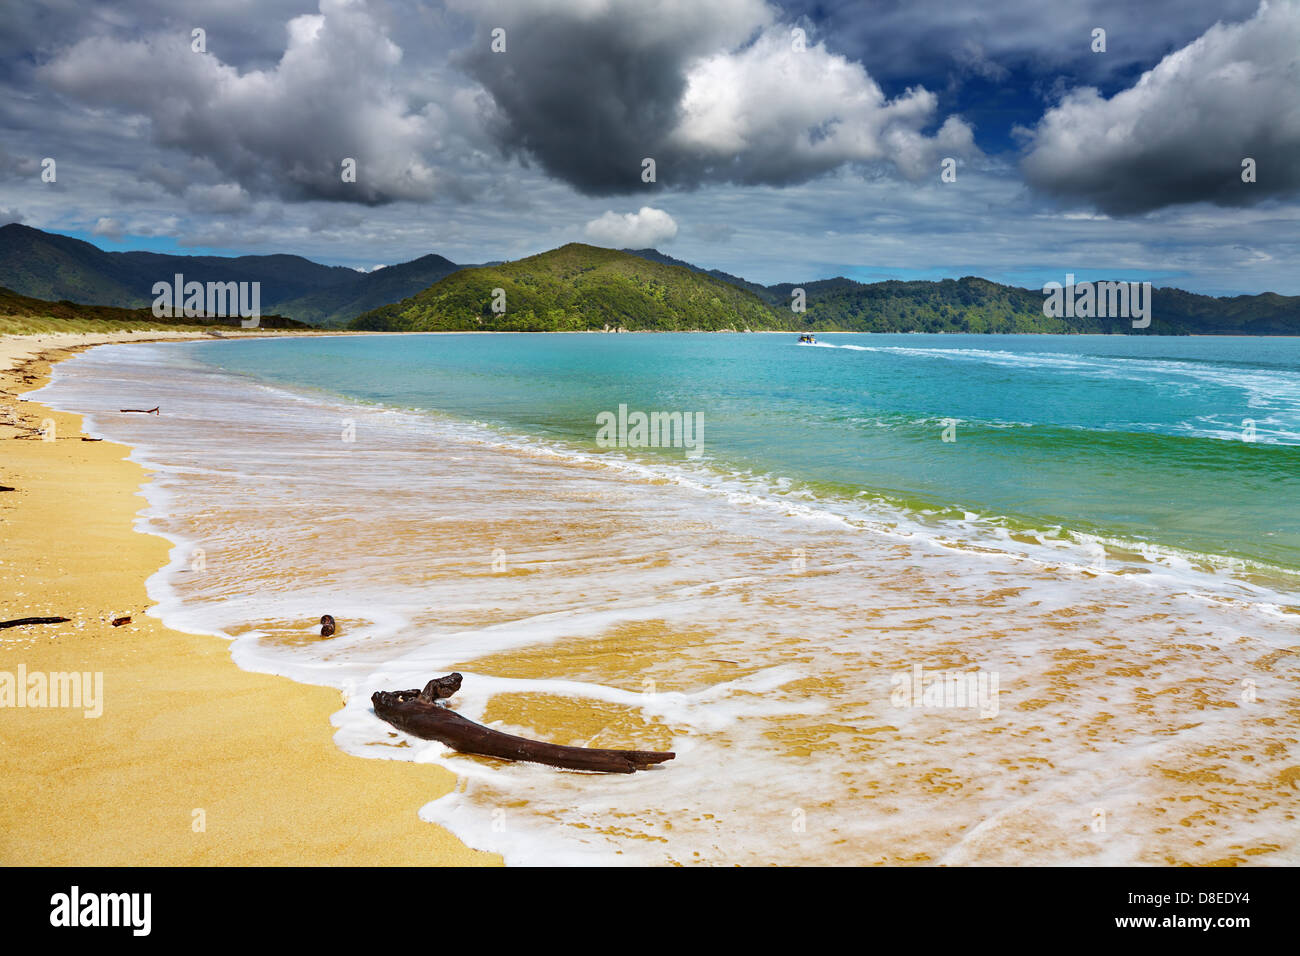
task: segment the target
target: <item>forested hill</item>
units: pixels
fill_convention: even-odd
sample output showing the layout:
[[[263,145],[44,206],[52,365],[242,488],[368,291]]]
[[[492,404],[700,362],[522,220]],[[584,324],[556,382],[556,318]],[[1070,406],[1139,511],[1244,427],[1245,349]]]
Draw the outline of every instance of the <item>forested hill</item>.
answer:
[[[574,331],[613,328],[659,331],[773,329],[782,327],[784,316],[750,292],[717,279],[683,267],[658,263],[624,252],[574,243],[539,255],[490,267],[462,269],[407,299],[361,314],[350,324],[353,329],[400,331],[476,330],[521,331]],[[503,314],[493,310],[494,301],[505,306]]]
[[[539,331],[620,328],[631,330],[757,330],[897,332],[1215,334],[1300,334],[1300,298],[1272,294],[1217,298],[1171,289],[1153,289],[1150,327],[1134,330],[1132,316],[1108,318],[1050,317],[1043,314],[1044,293],[972,277],[934,281],[891,281],[864,283],[842,278],[762,286],[719,272],[708,272],[652,250],[616,251],[572,243],[549,253],[491,267],[463,269],[408,299],[367,312],[351,322],[354,329],[391,330],[502,330]],[[492,308],[494,289],[504,290],[505,314],[496,314]],[[792,311],[795,289],[803,289],[805,311]]]
[[[754,330],[899,332],[1209,334],[1300,335],[1300,297],[1269,293],[1218,298],[1171,288],[1154,289],[1149,328],[1133,329],[1131,318],[1053,318],[1043,315],[1044,293],[973,277],[935,281],[887,281],[864,283],[841,277],[765,286],[717,269],[708,270],[649,248],[612,250],[577,243],[512,262],[463,267],[434,253],[366,273],[283,254],[232,257],[175,255],[147,252],[105,252],[89,242],[13,223],[0,227],[0,285],[22,296],[90,305],[137,308],[151,305],[153,284],[182,272],[187,280],[259,282],[262,308],[317,326],[417,330],[579,330],[613,328],[636,330]],[[505,313],[492,310],[494,289],[505,291]],[[792,311],[794,289],[803,289],[806,311]]]
[[[131,309],[112,306],[84,305],[67,301],[49,301],[22,295],[0,286],[0,334],[17,334],[63,332],[97,332],[167,329],[204,329],[241,328],[243,320],[238,316],[217,316],[160,318],[155,316],[150,308]],[[279,315],[261,315],[258,321],[258,328],[310,330],[310,326]]]
[[[177,272],[190,281],[259,281],[262,307],[277,307],[284,301],[330,285],[356,279],[359,273],[349,268],[323,265],[296,255],[279,254],[235,257],[175,255],[143,251],[107,252],[88,242],[14,223],[0,226],[0,285],[22,295],[52,301],[65,300],[79,304],[137,308],[150,306],[154,299],[153,286],[158,281],[171,282]]]
[[[1081,333],[1300,335],[1300,298],[1272,294],[1218,298],[1168,288],[1152,289],[1149,327],[1135,331],[1131,317],[1097,318],[1049,317],[1042,313],[1045,297],[1042,291],[1003,285],[975,277],[937,281],[888,281],[865,284],[842,278],[804,283],[807,308],[791,328],[880,332]],[[769,302],[788,311],[795,284],[767,286]]]

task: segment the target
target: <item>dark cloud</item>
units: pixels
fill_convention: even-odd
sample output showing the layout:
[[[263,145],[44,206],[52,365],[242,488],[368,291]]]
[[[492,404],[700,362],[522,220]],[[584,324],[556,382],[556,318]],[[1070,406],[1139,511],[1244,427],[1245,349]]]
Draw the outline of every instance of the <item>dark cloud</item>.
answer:
[[[9,179],[29,179],[40,176],[40,163],[38,159],[30,156],[17,156],[9,153],[0,145],[0,180]]]
[[[655,44],[634,43],[616,18],[586,23],[568,17],[555,20],[519,16],[506,21],[506,53],[490,52],[489,26],[480,30],[472,47],[457,59],[488,90],[499,110],[491,131],[506,151],[527,159],[535,158],[548,172],[591,194],[626,192],[640,182],[643,157],[654,156],[667,160],[661,148],[678,119],[678,105],[685,88],[681,51],[671,39]]]
[[[280,0],[0,1],[0,215],[87,238],[120,230],[126,244],[301,254],[367,268],[436,251],[462,263],[517,257],[587,237],[583,224],[648,205],[672,212],[674,255],[764,281],[801,280],[861,266],[874,276],[982,274],[1032,282],[1086,268],[1176,270],[1169,283],[1218,292],[1295,289],[1295,131],[1294,34],[1278,28],[1275,47],[1254,36],[1217,60],[1187,48],[1221,17],[1233,24],[1252,17],[1256,0],[1087,0],[1061,5],[1032,0],[619,0],[445,0]],[[1175,82],[1138,84],[1140,73],[1173,52],[1202,58]],[[957,184],[938,183],[936,159],[965,152]],[[361,163],[358,189],[344,189],[337,161],[351,154]],[[644,156],[658,161],[659,193],[639,180]],[[1240,184],[1241,156],[1259,161],[1259,183]],[[490,29],[508,28],[508,53],[489,54]],[[58,184],[40,183],[39,160],[58,158]],[[207,56],[188,51],[193,26],[207,29]],[[1107,54],[1087,49],[1092,27],[1108,29]],[[789,30],[807,29],[807,51],[795,59]],[[1160,206],[1158,215],[1105,218],[1087,206],[1120,214]],[[1017,122],[1030,131],[1024,150],[1004,133]],[[1225,205],[1268,197],[1278,200],[1251,209]],[[1255,72],[1249,83],[1231,74],[1236,63]],[[970,150],[972,124],[986,155]]]
[[[1135,214],[1178,204],[1206,201],[1229,206],[1244,206],[1300,191],[1300,5],[1286,2],[1264,7],[1245,23],[1216,25],[1192,43],[1165,58],[1134,85],[1107,99],[1090,87],[1072,92],[1045,114],[1031,135],[1022,168],[1031,185],[1053,196],[1090,205],[1113,215]],[[1257,182],[1242,182],[1242,161],[1248,157],[1256,162]]]
[[[201,186],[218,188],[231,183],[249,193],[293,200],[325,199],[374,205],[401,199],[430,200],[444,184],[456,186],[455,172],[441,169],[434,156],[470,152],[458,131],[474,125],[483,106],[465,85],[431,83],[428,69],[405,63],[384,8],[348,0],[321,0],[319,13],[303,14],[274,25],[282,45],[279,57],[267,67],[239,67],[225,58],[231,51],[208,35],[206,52],[194,52],[185,24],[201,18],[202,8],[184,17],[170,17],[173,28],[121,38],[115,30],[84,37],[60,50],[35,70],[36,80],[78,104],[145,119],[155,144],[207,163],[216,174],[201,180]],[[167,176],[154,163],[149,176],[177,196],[191,191],[193,168]],[[229,210],[246,204],[226,196],[213,200],[206,191],[197,199],[206,210]],[[356,182],[344,181],[343,160],[356,160]],[[418,38],[405,38],[418,49]]]
[[[504,151],[536,161],[548,172],[588,195],[628,194],[662,187],[691,188],[710,182],[781,185],[803,182],[846,164],[885,162],[913,178],[937,170],[937,156],[972,152],[970,130],[955,117],[941,123],[932,95],[917,87],[890,99],[858,64],[827,50],[813,38],[797,38],[776,8],[758,0],[730,0],[708,4],[655,0],[632,4],[482,1],[463,5],[479,24],[475,40],[458,62],[489,91],[498,110],[492,129]],[[655,160],[655,183],[646,183],[641,175],[646,157]],[[505,52],[492,50],[493,30],[505,30]]]

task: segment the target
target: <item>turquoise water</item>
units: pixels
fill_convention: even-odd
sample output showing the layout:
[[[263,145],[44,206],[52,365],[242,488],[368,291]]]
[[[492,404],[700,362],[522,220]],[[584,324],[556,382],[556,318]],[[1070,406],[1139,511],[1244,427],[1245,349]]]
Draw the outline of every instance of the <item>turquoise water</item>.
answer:
[[[239,666],[338,689],[343,706],[330,719],[339,748],[357,756],[443,765],[461,781],[419,814],[511,863],[1159,865],[1224,861],[1294,864],[1300,856],[1289,793],[1300,729],[1300,578],[1276,565],[1296,565],[1297,344],[1294,340],[828,336],[825,346],[798,346],[790,335],[375,336],[102,346],[60,363],[36,400],[83,414],[88,435],[122,443],[150,470],[137,527],[171,542],[168,563],[149,579],[150,613],[174,629],[225,637]],[[480,759],[398,733],[373,713],[370,694],[462,672],[457,712],[511,733],[573,745],[672,749],[678,756],[666,770],[607,779]],[[606,448],[597,443],[597,417],[619,407],[703,416],[704,455],[691,459],[684,448]],[[978,683],[974,703],[919,694],[921,676]],[[323,612],[342,625],[328,641],[317,633]],[[121,414],[120,408],[158,405],[160,416]]]
[[[597,448],[597,415],[627,405],[630,411],[699,413],[704,423],[703,456],[693,465],[761,480],[778,494],[883,500],[913,512],[944,517],[970,513],[1017,528],[1080,533],[1297,570],[1300,560],[1300,339],[1115,336],[824,335],[817,346],[799,346],[792,335],[498,334],[342,337],[206,343],[190,350],[198,360],[282,386],[323,390],[364,402],[433,411],[584,449],[663,463],[686,462],[683,448]]]

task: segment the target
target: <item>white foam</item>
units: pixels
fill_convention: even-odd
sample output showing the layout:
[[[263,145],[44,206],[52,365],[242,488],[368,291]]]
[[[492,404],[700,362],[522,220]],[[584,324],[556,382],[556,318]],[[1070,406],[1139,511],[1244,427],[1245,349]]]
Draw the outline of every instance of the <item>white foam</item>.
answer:
[[[157,374],[182,348],[97,349],[59,365],[40,401],[89,413],[95,435],[129,443],[133,458],[156,470],[137,527],[174,543],[167,566],[149,580],[149,592],[168,626],[222,635],[240,666],[341,689],[347,704],[335,715],[336,740],[350,754],[447,766],[462,778],[456,791],[421,810],[474,845],[504,853],[509,863],[885,861],[899,847],[947,862],[1147,862],[1165,844],[1152,826],[1133,824],[1122,841],[1077,841],[1093,805],[1109,806],[1118,818],[1145,821],[1155,770],[1209,747],[1257,746],[1257,770],[1265,775],[1287,756],[1266,753],[1267,739],[1245,731],[1295,695],[1281,672],[1262,672],[1250,662],[1275,648],[1299,645],[1293,592],[1234,576],[1227,561],[1146,546],[1137,560],[1114,556],[1138,545],[1052,527],[1015,535],[998,516],[913,514],[871,496],[825,500],[797,485],[699,463],[650,464],[439,417],[253,386],[201,365],[181,377]],[[493,701],[540,695],[580,711],[598,705],[672,733],[671,765],[617,780],[450,754],[446,747],[402,737],[373,715],[369,695],[379,689],[416,686],[457,666],[466,677],[456,708],[481,719]],[[1002,700],[996,725],[971,712],[900,709],[891,703],[891,675],[921,661],[999,673]],[[571,650],[652,626],[653,633],[693,635],[672,647],[671,666],[651,653],[630,678]],[[1220,821],[1204,852],[1269,840],[1285,848],[1276,857],[1299,861],[1292,828],[1275,810],[1251,803],[1249,812]],[[1182,711],[1187,688],[1212,679],[1214,689],[1254,676],[1264,709],[1249,714],[1239,706]],[[561,671],[523,680],[474,663],[553,647]],[[1060,652],[1104,655],[1088,677],[1069,684],[1052,670]],[[116,416],[120,396],[148,386],[164,416]],[[332,641],[307,640],[324,611],[343,625]],[[493,542],[500,539],[512,573],[491,572]],[[337,430],[346,417],[356,423],[357,441],[344,447]],[[189,570],[192,549],[203,547],[207,568]],[[1149,714],[1124,702],[1149,694]],[[1005,840],[1009,826],[1039,840]],[[411,529],[428,549],[410,551]]]

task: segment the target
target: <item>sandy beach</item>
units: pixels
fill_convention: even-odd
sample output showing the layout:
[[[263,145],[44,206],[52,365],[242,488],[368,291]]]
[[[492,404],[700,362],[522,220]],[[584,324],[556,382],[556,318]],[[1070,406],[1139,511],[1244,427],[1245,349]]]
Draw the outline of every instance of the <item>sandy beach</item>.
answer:
[[[57,413],[20,396],[46,382],[52,364],[83,348],[107,342],[202,337],[201,333],[46,336],[0,337],[0,487],[0,528],[0,621],[37,616],[67,616],[69,622],[0,629],[0,673],[102,673],[102,716],[88,717],[83,707],[6,707],[0,711],[0,770],[8,783],[0,811],[0,862],[9,865],[429,865],[492,865],[500,858],[470,850],[447,831],[418,819],[418,808],[455,787],[455,776],[436,766],[348,757],[333,744],[330,717],[341,705],[337,691],[239,670],[223,640],[171,631],[149,616],[145,580],[167,561],[167,541],[132,530],[133,515],[145,504],[137,492],[148,475],[119,443],[82,441],[80,416]],[[55,441],[42,440],[41,427],[53,422]],[[112,620],[129,615],[131,622],[114,628]]]
[[[637,464],[482,428],[453,412],[479,364],[510,361],[553,377],[589,346],[571,337],[480,345],[365,336],[182,349],[152,345],[95,350],[66,365],[41,405],[20,400],[49,377],[49,363],[89,340],[0,340],[6,365],[0,443],[0,576],[7,582],[0,619],[60,615],[70,622],[0,629],[0,743],[13,786],[0,823],[0,859],[17,863],[497,863],[464,844],[496,850],[511,864],[1284,865],[1295,859],[1296,608],[1260,574],[1254,582],[1114,547],[1105,556],[1027,532],[919,522],[827,497],[791,499],[683,463]],[[676,751],[667,769],[605,778],[453,755],[375,721],[371,691],[414,686],[454,670],[466,676],[455,710],[506,732],[567,745]],[[15,708],[4,702],[6,674],[102,674],[102,717],[78,707]],[[685,346],[669,338],[601,346],[600,361],[651,361]],[[491,399],[539,409],[552,399],[530,381],[522,391],[495,384]],[[326,610],[344,624],[340,636],[320,641],[315,620]],[[293,389],[329,367],[335,394]],[[267,371],[297,370],[285,388],[260,387]],[[369,380],[381,382],[388,403],[365,404]],[[158,404],[161,417],[117,414]]]

